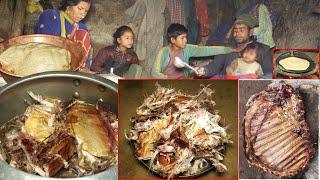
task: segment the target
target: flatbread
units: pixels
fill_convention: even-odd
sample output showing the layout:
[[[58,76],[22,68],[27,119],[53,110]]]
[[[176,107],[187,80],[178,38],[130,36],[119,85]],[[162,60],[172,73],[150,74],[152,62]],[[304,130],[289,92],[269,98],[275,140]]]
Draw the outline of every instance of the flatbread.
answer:
[[[0,55],[0,63],[3,69],[13,74],[21,76],[25,76],[37,73],[49,71],[65,71],[70,69],[71,55],[69,51],[65,49],[55,46],[47,44],[41,43],[32,42],[30,43],[15,45],[9,48]]]
[[[296,57],[290,57],[283,59],[279,61],[279,64],[284,68],[287,70],[300,71],[306,70],[310,66],[310,62],[304,59]]]

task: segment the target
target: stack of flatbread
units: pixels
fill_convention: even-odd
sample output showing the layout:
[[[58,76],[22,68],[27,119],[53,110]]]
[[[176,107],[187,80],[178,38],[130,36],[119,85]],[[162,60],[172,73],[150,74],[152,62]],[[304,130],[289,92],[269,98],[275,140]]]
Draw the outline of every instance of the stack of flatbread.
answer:
[[[0,64],[6,71],[14,74],[20,76],[25,76],[37,73],[49,71],[65,71],[70,69],[71,55],[69,51],[65,49],[55,46],[47,44],[31,42],[31,43],[15,45],[9,48],[0,55]]]
[[[303,71],[308,69],[310,65],[310,62],[308,60],[296,57],[289,57],[284,59],[283,59],[279,61],[279,63],[283,68],[287,70],[298,71]]]

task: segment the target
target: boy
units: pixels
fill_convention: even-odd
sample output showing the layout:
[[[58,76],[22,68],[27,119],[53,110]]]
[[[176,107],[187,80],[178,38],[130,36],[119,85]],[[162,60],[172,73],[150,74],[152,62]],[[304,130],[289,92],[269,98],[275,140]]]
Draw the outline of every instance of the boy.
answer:
[[[254,75],[255,78],[260,77],[263,75],[263,72],[261,67],[259,63],[257,62],[256,61],[258,57],[257,52],[257,46],[253,43],[249,43],[251,44],[248,44],[246,48],[245,48],[241,58],[238,58],[232,61],[230,65],[226,68],[227,75],[235,76],[242,77],[240,76],[250,75]]]
[[[175,67],[174,62],[176,56],[189,65],[189,57],[196,57],[211,56],[219,54],[225,54],[233,52],[239,52],[243,47],[236,49],[232,49],[228,47],[220,46],[199,46],[195,45],[187,44],[187,36],[188,30],[183,25],[179,24],[171,24],[167,30],[167,38],[169,42],[168,46],[162,48],[159,52],[154,63],[151,74],[155,78],[184,78],[189,77],[189,73],[187,68],[179,68]]]

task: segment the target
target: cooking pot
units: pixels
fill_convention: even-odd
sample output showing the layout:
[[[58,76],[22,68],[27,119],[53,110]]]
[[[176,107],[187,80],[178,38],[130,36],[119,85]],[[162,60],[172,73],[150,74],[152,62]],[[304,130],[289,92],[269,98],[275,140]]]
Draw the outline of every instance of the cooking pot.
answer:
[[[275,61],[277,69],[277,73],[288,76],[295,77],[303,77],[308,76],[316,72],[317,70],[317,66],[315,62],[306,54],[300,51],[290,51],[283,53],[278,56]],[[289,57],[297,57],[305,60],[309,62],[310,64],[310,66],[305,70],[288,70],[281,66],[279,62],[283,59],[287,58]]]
[[[75,98],[94,104],[100,99],[102,99],[106,107],[110,107],[111,111],[117,114],[118,101],[117,84],[111,81],[95,75],[78,72],[48,72],[36,74],[22,78],[6,85],[0,89],[0,127],[2,125],[17,115],[23,114],[27,106],[24,101],[25,100],[31,102],[31,99],[27,93],[27,91],[31,91],[36,94],[57,98],[64,100],[68,100]],[[58,179],[56,178],[48,178],[30,174],[18,169],[12,167],[3,161],[0,161],[0,179],[13,179],[18,180],[31,179],[36,180],[41,179]],[[105,171],[91,176],[83,177],[73,179],[100,179],[112,179],[116,180],[118,176],[117,177],[118,167],[111,167]]]
[[[35,35],[28,35],[18,36],[4,41],[0,43],[0,54],[12,46],[19,44],[24,44],[32,42],[43,43],[53,45],[67,50],[70,52],[71,56],[70,71],[74,71],[78,70],[82,63],[83,62],[84,62],[86,58],[85,53],[81,46],[74,42],[68,39],[61,37],[49,35],[37,34],[33,34]],[[21,77],[23,77],[7,71],[0,65],[0,72],[4,79],[8,82],[10,82]]]

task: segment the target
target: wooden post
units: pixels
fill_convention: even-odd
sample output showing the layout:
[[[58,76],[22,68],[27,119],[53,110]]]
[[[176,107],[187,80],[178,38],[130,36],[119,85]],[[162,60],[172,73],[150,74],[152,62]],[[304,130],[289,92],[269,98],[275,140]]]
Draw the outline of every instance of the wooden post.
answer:
[[[12,0],[0,0],[0,23],[1,21],[0,30],[0,36],[3,38],[8,38],[9,34],[10,36],[12,21],[14,6],[14,1]]]
[[[22,35],[23,33],[24,24],[26,11],[27,3],[27,1],[25,0],[16,0],[16,3],[14,11],[13,19],[12,24],[10,37],[13,37]]]

